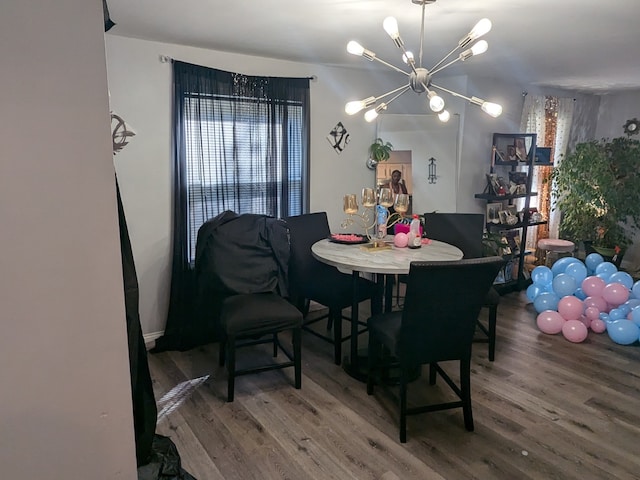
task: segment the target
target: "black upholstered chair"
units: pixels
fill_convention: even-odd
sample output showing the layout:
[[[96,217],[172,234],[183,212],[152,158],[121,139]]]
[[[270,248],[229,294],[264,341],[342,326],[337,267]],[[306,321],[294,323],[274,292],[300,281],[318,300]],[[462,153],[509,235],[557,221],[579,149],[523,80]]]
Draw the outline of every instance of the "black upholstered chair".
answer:
[[[248,214],[241,215],[227,211],[208,221],[199,229],[196,247],[196,274],[197,308],[207,308],[206,314],[215,324],[215,330],[220,341],[219,362],[222,367],[226,364],[228,373],[227,398],[230,403],[234,400],[235,377],[242,375],[290,367],[294,367],[295,388],[301,388],[301,338],[302,314],[288,299],[288,265],[290,254],[287,229],[284,222],[268,216]],[[273,358],[281,350],[289,361],[274,361],[267,364],[240,369],[236,365],[236,348],[264,343],[273,343]],[[292,352],[281,343],[278,334],[287,330],[291,330]]]
[[[428,238],[444,242],[456,246],[462,250],[464,259],[483,257],[482,239],[485,226],[485,218],[483,214],[469,213],[442,213],[434,212],[424,214],[425,226]],[[482,306],[488,309],[488,317],[486,321],[478,319],[477,327],[484,336],[478,337],[474,341],[481,343],[488,343],[488,359],[494,362],[495,354],[497,311],[500,300],[500,294],[491,286]]]
[[[344,309],[351,306],[353,301],[353,276],[341,272],[336,268],[320,262],[313,257],[311,247],[317,241],[328,238],[331,234],[326,212],[318,212],[289,217],[285,219],[289,229],[291,249],[290,272],[291,297],[306,317],[308,312],[308,301],[313,301],[328,308],[328,314],[324,316],[314,316],[309,320],[305,320],[303,329],[334,344],[334,362],[340,365],[342,354],[342,343],[351,337],[342,335],[342,319],[353,320],[342,313]],[[357,301],[371,300],[372,312],[380,311],[381,291],[375,283],[364,278],[358,278]],[[327,334],[333,329],[333,335],[329,336],[312,328],[312,324],[325,319],[327,317]],[[358,333],[363,333],[366,329],[363,321],[363,327]]]
[[[470,365],[472,342],[478,315],[488,291],[504,261],[500,256],[449,262],[412,262],[407,281],[407,288],[403,310],[375,315],[368,320],[369,334],[368,354],[369,358],[369,368],[367,382],[367,394],[373,394],[376,382],[384,385],[383,380],[392,360],[400,372],[399,392],[400,426],[400,441],[404,443],[407,437],[407,416],[446,409],[462,407],[463,411],[465,428],[470,431],[474,429],[471,400],[470,381]],[[408,377],[416,366],[429,364],[429,383],[434,386],[438,373],[451,388],[460,400],[407,408]],[[460,381],[457,385],[438,363],[445,361],[459,361]]]

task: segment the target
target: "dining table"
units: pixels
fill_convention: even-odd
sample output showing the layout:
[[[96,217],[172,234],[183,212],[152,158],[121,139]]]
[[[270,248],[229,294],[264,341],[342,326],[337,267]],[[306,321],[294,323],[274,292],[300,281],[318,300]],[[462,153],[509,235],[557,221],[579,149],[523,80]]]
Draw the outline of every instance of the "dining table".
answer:
[[[357,293],[358,277],[362,274],[371,274],[375,276],[376,281],[384,291],[384,311],[388,312],[392,310],[392,295],[393,281],[397,275],[409,274],[411,261],[454,261],[462,259],[463,253],[460,249],[452,245],[439,241],[424,239],[420,248],[395,247],[393,240],[393,235],[389,235],[383,239],[384,244],[378,248],[372,243],[350,243],[329,238],[320,240],[312,245],[312,255],[319,261],[337,268],[344,273],[350,273],[353,278],[353,300],[351,310],[351,329],[349,354],[344,358],[342,364],[345,371],[351,376],[362,381],[366,381],[366,366],[362,360],[367,355],[359,355],[358,337],[359,325],[359,305]]]

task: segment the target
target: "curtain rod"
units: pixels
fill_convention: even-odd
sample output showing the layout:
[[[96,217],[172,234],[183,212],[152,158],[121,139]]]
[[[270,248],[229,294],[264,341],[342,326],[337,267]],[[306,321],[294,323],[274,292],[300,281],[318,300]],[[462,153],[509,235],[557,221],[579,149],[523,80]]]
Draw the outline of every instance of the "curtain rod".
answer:
[[[172,57],[165,55],[160,54],[158,58],[159,58],[160,63],[171,63],[175,60]],[[318,78],[316,75],[305,77],[301,77],[307,79],[313,82],[316,82]]]

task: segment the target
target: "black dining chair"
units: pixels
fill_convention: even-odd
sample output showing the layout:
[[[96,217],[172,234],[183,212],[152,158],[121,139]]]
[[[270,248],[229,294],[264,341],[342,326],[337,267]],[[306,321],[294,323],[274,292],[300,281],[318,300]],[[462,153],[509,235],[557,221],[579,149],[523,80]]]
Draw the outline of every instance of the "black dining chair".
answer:
[[[424,214],[425,228],[428,238],[444,242],[455,246],[462,250],[464,259],[483,257],[483,234],[485,226],[485,214],[469,213],[445,213],[433,212]],[[495,288],[491,287],[488,292],[483,305],[488,311],[488,317],[486,321],[478,318],[477,327],[483,336],[475,338],[475,342],[482,343],[488,343],[488,361],[494,361],[495,357],[497,313],[500,296]]]
[[[399,406],[400,442],[407,442],[407,416],[453,408],[462,408],[465,428],[470,431],[474,429],[471,400],[470,369],[472,342],[478,315],[488,291],[503,263],[502,257],[485,257],[481,258],[446,262],[412,262],[408,276],[404,306],[402,310],[372,316],[367,323],[369,327],[367,393],[372,396],[376,383],[385,386],[384,380],[389,368],[395,367],[400,373],[398,402]],[[438,373],[456,395],[459,400],[418,406],[408,407],[408,390],[409,376],[416,366],[429,364],[429,384],[435,385]],[[438,363],[447,361],[458,361],[460,379],[457,385]]]
[[[326,212],[317,212],[285,218],[289,230],[291,249],[290,272],[291,297],[294,302],[305,315],[304,330],[334,345],[334,363],[340,365],[342,358],[342,343],[350,338],[350,335],[342,335],[342,320],[359,321],[343,314],[344,309],[351,306],[354,298],[353,278],[350,274],[342,273],[336,268],[316,260],[312,254],[311,247],[317,241],[329,238],[331,234]],[[356,294],[358,302],[370,300],[372,311],[380,311],[381,292],[375,282],[359,277]],[[327,315],[307,317],[309,301],[313,301],[329,309]],[[327,334],[317,331],[311,325],[328,318],[326,328]],[[363,328],[359,329],[358,335],[366,331],[366,324],[361,322]],[[329,335],[332,329],[334,334]]]
[[[198,231],[195,266],[196,280],[196,308],[205,311],[195,312],[215,322],[214,329],[220,341],[219,360],[220,367],[226,365],[228,374],[227,391],[227,401],[233,402],[236,376],[293,367],[295,389],[301,389],[301,340],[302,314],[288,299],[288,266],[290,255],[287,227],[283,221],[263,215],[247,214],[239,215],[234,212],[226,211],[203,224]],[[240,369],[236,364],[237,348],[266,343],[273,344],[272,354],[274,358],[281,350],[289,361],[274,361],[264,364]],[[279,333],[291,330],[292,352],[280,342]]]

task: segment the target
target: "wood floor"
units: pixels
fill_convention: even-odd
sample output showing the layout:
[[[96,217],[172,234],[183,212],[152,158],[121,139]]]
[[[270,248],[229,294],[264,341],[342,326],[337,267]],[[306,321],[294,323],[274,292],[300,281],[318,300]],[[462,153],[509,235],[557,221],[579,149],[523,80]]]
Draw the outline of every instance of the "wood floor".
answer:
[[[169,352],[148,355],[159,414],[157,433],[171,437],[178,448],[184,468],[199,480],[228,479],[379,479],[383,480],[410,479],[518,479],[640,479],[640,347],[615,345],[606,334],[591,333],[583,344],[572,344],[560,336],[542,335],[535,326],[535,311],[522,292],[503,296],[498,312],[498,338],[495,363],[487,361],[487,344],[475,344],[472,366],[472,394],[475,432],[465,431],[461,409],[430,413],[408,418],[408,444],[398,443],[397,409],[393,401],[381,388],[368,397],[364,384],[352,378],[332,362],[332,346],[309,334],[303,334],[303,378],[301,391],[293,388],[293,369],[240,377],[236,383],[235,402],[226,404],[226,373],[217,366],[218,345],[209,345],[186,352]],[[442,381],[430,388],[423,376],[409,386],[409,399],[428,396],[437,400],[448,397],[447,387]],[[240,350],[242,358],[269,356],[267,346],[256,354]],[[443,366],[457,378],[456,364]]]

